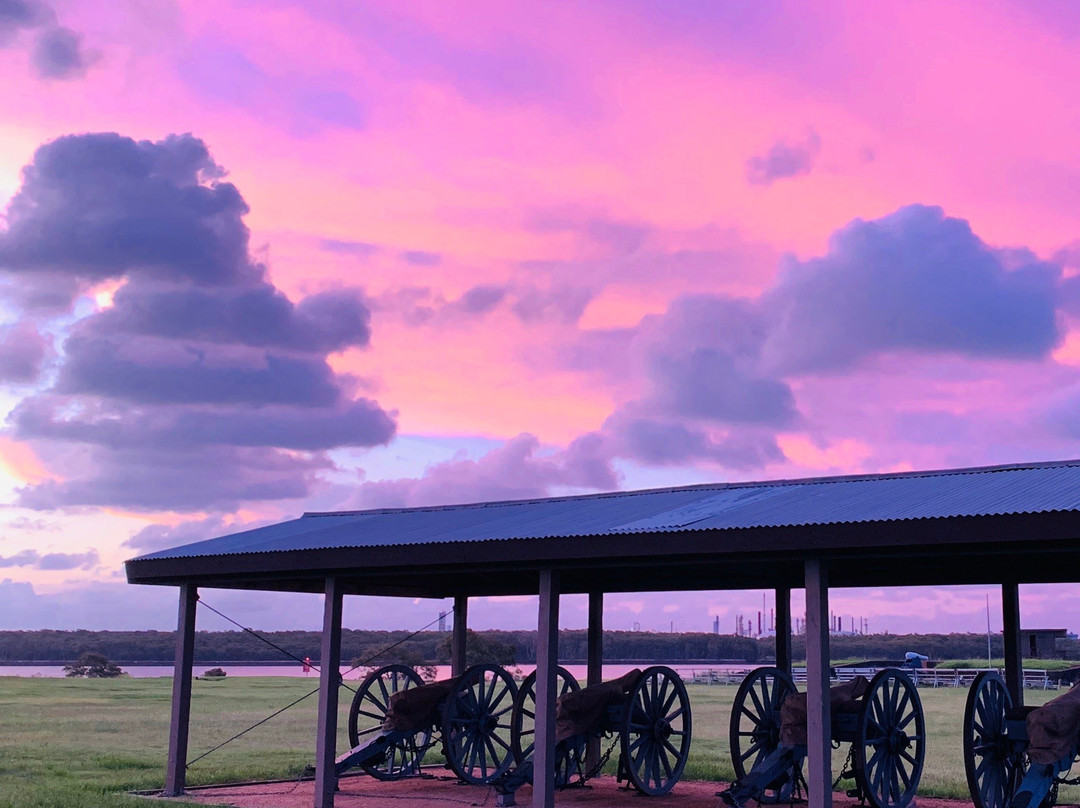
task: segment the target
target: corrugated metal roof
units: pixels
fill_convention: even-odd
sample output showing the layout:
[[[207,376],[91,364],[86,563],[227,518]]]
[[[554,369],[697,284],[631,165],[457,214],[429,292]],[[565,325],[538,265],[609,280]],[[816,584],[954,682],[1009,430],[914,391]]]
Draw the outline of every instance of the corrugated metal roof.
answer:
[[[798,526],[1059,511],[1080,511],[1080,460],[1050,463],[865,476],[725,484],[544,499],[420,508],[306,514],[298,519],[149,554],[138,560],[318,549],[416,545],[453,542],[534,539],[563,536],[599,536],[632,533]]]

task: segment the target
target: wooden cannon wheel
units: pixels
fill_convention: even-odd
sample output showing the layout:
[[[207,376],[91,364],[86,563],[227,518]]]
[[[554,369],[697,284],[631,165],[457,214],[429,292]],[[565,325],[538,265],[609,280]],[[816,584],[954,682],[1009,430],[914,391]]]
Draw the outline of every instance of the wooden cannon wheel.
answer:
[[[875,808],[904,808],[914,797],[920,780],[924,761],[926,739],[924,715],[918,691],[908,676],[900,670],[888,669],[878,672],[871,681],[860,708],[858,734],[855,743],[854,756],[857,785]]]
[[[1007,808],[1025,774],[1026,759],[1023,742],[1009,741],[1006,730],[1006,713],[1012,709],[1013,702],[1004,681],[995,671],[983,671],[976,676],[968,692],[964,714],[963,741],[965,768],[970,795],[976,808]]]
[[[745,677],[735,696],[729,730],[729,740],[732,753],[732,762],[737,781],[745,778],[757,762],[765,758],[780,745],[780,706],[788,694],[798,691],[789,674],[776,667],[764,667],[756,669]]]
[[[534,745],[535,729],[536,691],[535,693],[536,673],[535,670],[524,679],[519,687],[511,719],[511,744],[515,762],[520,764],[532,755]],[[564,668],[559,665],[556,669],[557,684],[556,689],[556,697],[580,690],[580,683]]]
[[[354,748],[382,729],[382,725],[387,713],[391,695],[423,684],[422,678],[410,667],[398,663],[379,668],[367,675],[354,695],[348,718],[348,733],[351,744]],[[380,780],[396,780],[411,774],[419,774],[422,756],[430,743],[431,731],[421,731],[390,747],[383,761],[375,763],[364,763],[360,765],[364,771]]]
[[[621,764],[630,781],[639,792],[654,796],[667,793],[679,780],[685,766],[690,746],[692,725],[689,698],[682,680],[674,670],[665,666],[653,666],[645,670],[630,693],[620,734]]]
[[[474,784],[488,784],[508,770],[513,762],[511,743],[511,719],[518,688],[508,672],[498,665],[482,664],[467,669],[458,680],[457,688],[445,702],[442,729],[447,762],[456,775],[463,781]]]

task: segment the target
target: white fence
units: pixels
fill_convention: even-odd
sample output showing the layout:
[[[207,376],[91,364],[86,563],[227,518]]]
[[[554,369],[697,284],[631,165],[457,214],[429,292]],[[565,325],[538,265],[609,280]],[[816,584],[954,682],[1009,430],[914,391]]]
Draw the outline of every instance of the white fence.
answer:
[[[957,669],[928,668],[924,669],[904,669],[918,687],[970,687],[977,674],[986,669]],[[702,669],[692,671],[691,682],[697,684],[739,684],[754,668],[748,667],[744,669]],[[1023,682],[1026,689],[1058,689],[1058,682],[1049,676],[1049,670],[1025,669]],[[849,681],[859,674],[869,679],[878,672],[879,668],[839,668],[832,681],[840,683]],[[795,668],[792,672],[794,681],[801,685],[806,684],[806,668]],[[992,669],[1003,675],[1004,671],[1000,669]]]

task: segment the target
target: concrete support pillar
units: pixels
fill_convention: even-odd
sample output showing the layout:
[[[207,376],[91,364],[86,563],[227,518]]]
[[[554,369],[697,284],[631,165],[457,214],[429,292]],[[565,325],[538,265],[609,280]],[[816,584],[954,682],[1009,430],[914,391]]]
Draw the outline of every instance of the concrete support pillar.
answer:
[[[464,595],[459,595],[454,598],[453,617],[453,631],[451,643],[451,672],[453,676],[459,676],[464,672],[467,666],[466,658],[468,597]]]
[[[551,570],[541,570],[539,578],[539,603],[537,649],[533,790],[532,805],[536,808],[555,808],[555,728],[556,670],[558,662],[559,574]]]
[[[1006,685],[1012,697],[1015,706],[1023,706],[1024,701],[1023,686],[1023,653],[1020,630],[1021,625],[1018,584],[1014,582],[1002,584],[1003,633],[1005,672]]]
[[[805,564],[807,679],[807,723],[808,747],[806,776],[809,808],[832,808],[831,723],[829,691],[830,679],[829,618],[827,563],[820,559],[808,559]]]
[[[790,675],[792,667],[791,607],[790,588],[784,587],[775,589],[775,645],[776,667],[786,672]]]
[[[590,592],[588,598],[587,665],[587,686],[602,682],[603,646],[603,608],[604,596],[602,592]],[[599,760],[601,753],[601,738],[593,738],[588,741],[586,752],[587,765],[591,768]]]
[[[333,808],[337,782],[335,768],[339,688],[340,684],[341,634],[343,595],[340,581],[335,578],[327,578],[325,584],[324,613],[321,643],[320,666],[320,684],[317,723],[316,773],[315,778],[314,808]]]
[[[180,589],[177,638],[175,655],[168,757],[164,796],[178,796],[184,793],[186,781],[186,765],[189,735],[190,709],[196,616],[198,596],[196,587],[192,584],[181,584]]]

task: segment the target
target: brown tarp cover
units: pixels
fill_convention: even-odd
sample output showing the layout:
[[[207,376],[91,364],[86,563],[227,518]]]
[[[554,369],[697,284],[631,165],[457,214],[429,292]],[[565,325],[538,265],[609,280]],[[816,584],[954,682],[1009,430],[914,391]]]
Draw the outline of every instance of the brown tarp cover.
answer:
[[[636,684],[642,673],[641,669],[634,669],[620,678],[592,685],[577,691],[564,694],[558,698],[556,705],[556,743],[579,734],[590,734],[599,727],[608,704],[623,701]]]
[[[384,729],[397,730],[407,732],[418,732],[428,728],[438,721],[436,713],[438,705],[454,691],[457,679],[451,678],[396,692],[390,695],[387,713],[382,724]]]
[[[1080,686],[1074,685],[1070,690],[1030,713],[1027,717],[1026,722],[1029,739],[1028,755],[1033,762],[1041,764],[1051,764],[1073,754],[1080,736]]]
[[[780,743],[786,746],[807,745],[807,694],[795,692],[788,695],[781,704],[780,711],[781,718]],[[861,697],[868,691],[869,681],[860,674],[847,683],[830,688],[830,713],[858,710]]]

